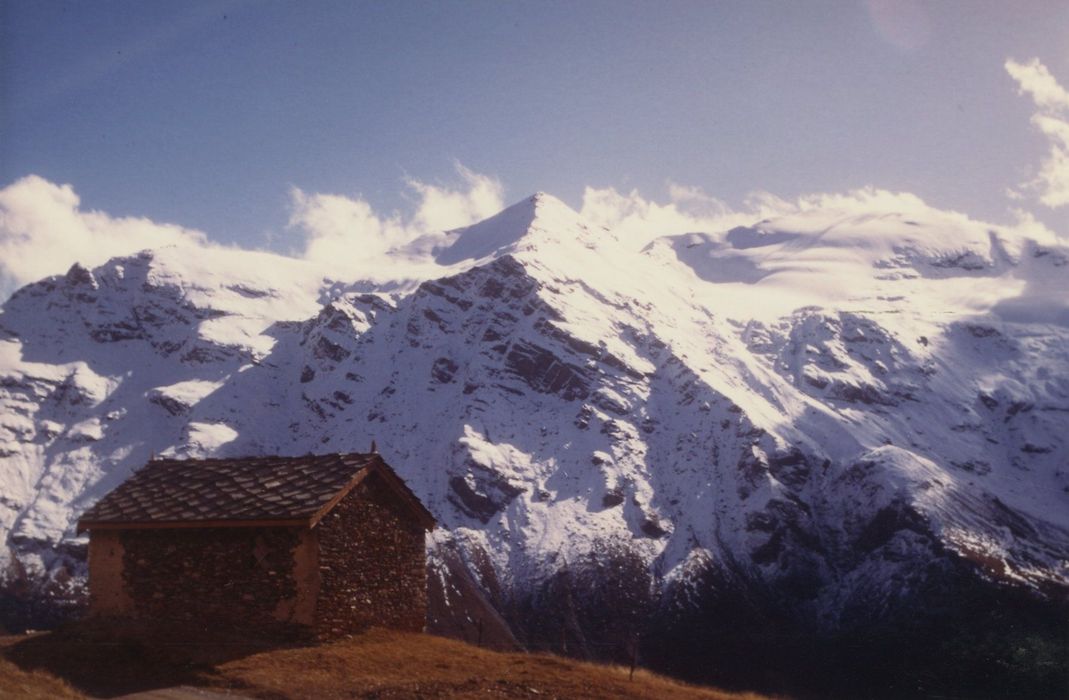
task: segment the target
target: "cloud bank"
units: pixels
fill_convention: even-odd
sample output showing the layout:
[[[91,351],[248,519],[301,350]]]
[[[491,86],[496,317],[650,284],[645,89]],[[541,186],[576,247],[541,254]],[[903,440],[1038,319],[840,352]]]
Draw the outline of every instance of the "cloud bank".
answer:
[[[333,194],[309,194],[298,188],[292,188],[289,227],[300,234],[302,245],[299,256],[338,271],[359,274],[374,273],[375,264],[390,252],[424,235],[469,225],[493,215],[505,207],[504,188],[498,180],[472,171],[457,162],[456,168],[460,183],[453,187],[430,184],[409,177],[405,182],[414,205],[411,212],[378,213],[365,198]]]
[[[307,192],[293,187],[289,225],[296,239],[290,256],[313,263],[327,276],[346,281],[364,279],[382,282],[424,279],[442,273],[423,245],[409,245],[417,239],[438,240],[433,234],[478,222],[495,214],[506,206],[500,181],[457,165],[458,181],[452,185],[430,184],[410,178],[404,182],[412,206],[406,211],[380,212],[363,197]],[[75,261],[93,267],[115,256],[128,255],[143,249],[171,245],[218,249],[202,232],[135,217],[114,217],[102,212],[82,210],[79,197],[70,185],[57,185],[37,176],[28,176],[0,190],[0,300],[5,298],[20,285],[67,270]],[[833,211],[843,217],[891,212],[903,214],[935,211],[918,196],[868,187],[839,194],[813,194],[788,201],[766,192],[752,193],[737,209],[695,187],[668,182],[668,201],[657,201],[634,190],[623,193],[613,188],[585,188],[579,214],[590,224],[607,228],[636,251],[660,236],[697,232],[715,233],[773,218]],[[1015,227],[1048,237],[1053,235],[1027,212],[1015,210]],[[941,215],[967,220],[967,215],[943,211]]]
[[[623,194],[614,188],[585,187],[580,213],[588,222],[614,231],[621,236],[642,244],[660,236],[701,231],[722,231],[736,226],[751,224],[756,220],[773,216],[792,210],[793,205],[768,193],[762,192],[751,194],[740,209],[736,210],[723,201],[707,194],[697,187],[668,182],[668,202],[660,203],[642,196],[637,189]]]
[[[76,262],[91,266],[99,265],[113,257],[131,254],[146,248],[173,245],[209,246],[208,239],[202,232],[138,217],[113,217],[103,212],[82,210],[79,197],[70,185],[59,185],[31,174],[0,190],[0,299],[5,298],[18,287],[46,276],[63,272]]]
[[[409,177],[403,182],[410,205],[405,211],[382,212],[361,196],[309,192],[292,187],[288,226],[292,234],[290,256],[315,264],[325,275],[349,282],[364,279],[382,282],[422,279],[442,273],[429,254],[439,232],[466,226],[494,215],[505,207],[504,188],[499,180],[456,164],[457,180],[451,184],[433,184]],[[172,245],[219,249],[203,232],[138,217],[115,217],[103,212],[83,210],[74,189],[31,174],[0,190],[0,301],[21,285],[66,270],[76,261],[92,267],[116,256],[129,255],[143,249]],[[788,201],[766,192],[751,193],[737,209],[696,187],[668,182],[666,202],[645,197],[636,190],[621,192],[613,188],[585,187],[579,214],[590,224],[613,231],[616,239],[627,241],[636,251],[660,236],[697,232],[715,233],[777,217],[834,211],[839,216],[893,212],[903,214],[935,211],[918,196],[869,187],[838,194],[813,194]],[[1022,65],[1011,61],[1006,68],[1018,81],[1022,92],[1031,95],[1041,111],[1032,121],[1053,139],[1052,154],[1030,186],[1049,207],[1069,202],[1069,123],[1049,112],[1069,109],[1069,95],[1037,61]],[[1050,240],[1054,235],[1025,210],[1013,209],[1016,223],[1008,227]],[[942,211],[940,215],[968,220],[965,214]]]
[[[589,222],[610,229],[640,245],[662,236],[698,232],[716,233],[740,226],[749,226],[761,220],[819,211],[832,211],[841,216],[881,213],[918,214],[934,210],[917,195],[869,187],[861,188],[842,193],[814,193],[789,201],[767,192],[752,192],[737,209],[695,187],[669,183],[667,203],[660,203],[642,196],[636,189],[624,194],[613,188],[585,188],[580,214]],[[964,220],[969,217],[955,212],[943,211],[942,214]]]
[[[1062,87],[1046,67],[1038,59],[1034,58],[1026,63],[1020,63],[1012,59],[1005,61],[1005,70],[1017,82],[1019,94],[1030,96],[1037,108],[1030,122],[1048,139],[1049,151],[1042,161],[1035,177],[1011,192],[1012,196],[1020,197],[1026,194],[1034,194],[1043,205],[1052,208],[1058,208],[1069,204],[1069,91]]]
[[[328,275],[377,277],[389,252],[425,234],[464,226],[489,217],[505,207],[501,182],[457,164],[458,182],[452,186],[430,184],[410,177],[404,182],[412,205],[407,212],[381,213],[362,197],[307,192],[293,187],[289,225],[297,237],[293,256],[319,264]],[[174,245],[217,248],[203,232],[139,217],[115,217],[103,212],[83,209],[78,195],[70,184],[56,184],[36,175],[26,176],[0,190],[0,303],[22,285],[66,271],[75,261],[92,268],[114,257],[133,254],[143,249]]]

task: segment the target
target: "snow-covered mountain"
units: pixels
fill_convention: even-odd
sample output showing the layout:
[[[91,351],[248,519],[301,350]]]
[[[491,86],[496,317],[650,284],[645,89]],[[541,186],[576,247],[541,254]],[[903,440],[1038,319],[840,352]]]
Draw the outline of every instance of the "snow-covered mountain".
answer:
[[[936,210],[858,213],[833,204],[727,231],[661,237],[644,247],[584,220],[560,201],[540,193],[475,226],[419,239],[396,254],[410,262],[398,283],[327,279],[308,263],[260,253],[163,248],[43,280],[17,291],[0,313],[0,552],[8,583],[81,577],[84,541],[73,533],[77,515],[153,455],[206,456],[365,450],[372,441],[440,520],[435,551],[447,600],[457,563],[510,622],[519,627],[550,581],[610,564],[649,605],[684,605],[730,583],[764,594],[819,629],[836,629],[859,617],[876,618],[921,594],[949,571],[1055,598],[1069,591],[1069,247],[1052,236],[1028,236]]]

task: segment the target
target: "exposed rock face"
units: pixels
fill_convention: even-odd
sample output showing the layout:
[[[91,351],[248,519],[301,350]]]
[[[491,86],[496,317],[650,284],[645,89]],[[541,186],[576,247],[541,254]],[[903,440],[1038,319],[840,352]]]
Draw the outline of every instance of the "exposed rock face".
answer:
[[[938,212],[918,222],[893,215],[851,218],[820,212],[731,231],[660,239],[641,252],[581,221],[558,202],[540,196],[467,230],[445,233],[435,250],[442,274],[407,288],[311,282],[283,265],[258,276],[196,268],[175,251],[148,253],[29,285],[9,299],[0,318],[0,531],[6,533],[6,561],[34,582],[81,576],[85,544],[71,532],[78,513],[154,453],[197,456],[362,450],[373,440],[440,521],[430,569],[439,605],[448,603],[453,576],[469,601],[480,597],[525,643],[597,652],[602,641],[655,621],[667,647],[712,618],[762,630],[816,630],[823,635],[885,623],[906,610],[950,610],[954,590],[977,586],[974,604],[1016,589],[1038,600],[1063,601],[1069,586],[1069,379],[1069,324],[1060,324],[1066,292],[1064,244],[1023,240]],[[598,623],[600,612],[627,607],[619,628]]]

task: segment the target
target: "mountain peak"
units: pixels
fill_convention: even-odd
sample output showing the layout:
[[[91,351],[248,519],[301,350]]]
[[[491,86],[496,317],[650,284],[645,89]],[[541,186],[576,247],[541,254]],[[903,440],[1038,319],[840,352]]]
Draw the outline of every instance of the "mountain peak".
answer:
[[[581,215],[560,199],[544,191],[538,191],[524,199],[517,202],[507,207],[497,214],[472,226],[478,226],[487,221],[493,220],[508,214],[510,219],[517,221],[526,221],[528,227],[548,217],[578,219]]]
[[[449,241],[435,256],[435,260],[441,265],[449,265],[468,260],[478,260],[490,256],[515,251],[524,242],[534,245],[540,239],[574,240],[583,227],[579,213],[557,198],[544,192],[539,192],[512,205],[493,216],[475,224],[446,233]]]
[[[535,219],[540,219],[551,217],[555,220],[564,219],[575,221],[579,219],[581,215],[559,198],[545,192],[539,191],[530,197],[528,201],[532,202],[535,212]]]

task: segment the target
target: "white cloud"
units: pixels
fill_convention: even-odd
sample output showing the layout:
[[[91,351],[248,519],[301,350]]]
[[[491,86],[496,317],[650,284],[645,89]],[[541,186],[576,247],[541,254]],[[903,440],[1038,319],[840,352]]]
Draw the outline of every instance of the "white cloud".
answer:
[[[1036,178],[1033,182],[1038,186],[1040,202],[1049,207],[1056,208],[1069,204],[1069,121],[1045,115],[1035,115],[1032,120],[1034,125],[1050,139],[1050,151],[1042,162]]]
[[[203,233],[173,225],[156,223],[145,218],[129,217],[114,218],[103,212],[81,210],[79,197],[70,185],[58,185],[35,175],[29,175],[0,190],[0,300],[21,285],[49,275],[65,272],[75,261],[90,266],[99,265],[112,257],[131,254],[146,248],[168,245],[207,245],[207,240]]]
[[[585,187],[580,213],[588,222],[610,229],[640,245],[661,236],[700,231],[720,231],[739,225],[752,223],[755,219],[771,213],[779,202],[756,198],[749,202],[746,211],[735,211],[724,202],[707,194],[699,188],[669,182],[669,202],[661,204],[644,197],[635,189],[623,195],[614,188]]]
[[[1008,58],[1004,67],[1018,85],[1018,93],[1030,95],[1038,110],[1031,119],[1032,123],[1048,140],[1050,150],[1042,161],[1035,177],[1009,193],[1015,198],[1020,198],[1025,192],[1034,194],[1041,203],[1051,208],[1057,208],[1069,204],[1069,91],[1062,87],[1046,67],[1037,58],[1023,64]]]
[[[1011,228],[1025,238],[1031,239],[1043,245],[1057,245],[1062,244],[1057,234],[1040,221],[1030,212],[1013,207],[1009,212],[1015,217],[1015,223]]]
[[[1040,109],[1049,110],[1069,109],[1069,92],[1061,86],[1047,68],[1036,57],[1026,63],[1021,63],[1009,58],[1005,63],[1005,68],[1010,75],[1018,84],[1018,94],[1029,94]]]
[[[384,217],[377,214],[367,200],[331,194],[309,194],[295,187],[291,193],[293,207],[289,225],[299,229],[304,236],[303,257],[312,261],[339,262],[349,259],[357,260],[378,257],[390,248],[407,240],[408,234],[399,214]]]
[[[694,232],[718,232],[742,225],[750,225],[762,219],[817,210],[837,210],[843,216],[859,213],[886,212],[919,212],[930,208],[918,197],[908,193],[899,193],[868,187],[840,194],[811,194],[789,201],[764,191],[749,194],[742,207],[735,210],[724,202],[707,194],[699,188],[668,183],[669,202],[661,203],[645,198],[635,189],[623,195],[613,188],[600,189],[588,187],[584,191],[581,214],[590,222],[613,230],[642,244],[660,236]]]
[[[215,247],[202,232],[138,217],[114,217],[102,212],[82,210],[79,196],[70,185],[59,185],[33,174],[0,189],[0,301],[23,284],[66,271],[76,261],[92,268],[113,257],[131,254],[144,249],[172,245]],[[318,264],[331,274],[363,274],[378,278],[376,271],[385,271],[384,255],[422,235],[471,224],[498,213],[504,206],[502,185],[496,179],[476,173],[457,163],[458,182],[455,186],[437,185],[410,178],[405,183],[411,194],[412,207],[406,212],[379,213],[364,198],[307,192],[293,188],[290,226],[299,230],[302,237],[298,256]],[[401,274],[395,269],[405,262],[396,258],[394,274]]]
[[[419,279],[442,272],[426,253],[445,239],[435,233],[481,221],[505,208],[501,182],[457,165],[458,181],[452,185],[429,184],[412,178],[405,181],[411,206],[405,211],[380,213],[365,198],[291,190],[292,207],[289,225],[300,236],[294,256],[310,261],[326,274],[353,281],[362,278],[385,282]],[[32,174],[0,190],[0,299],[24,283],[67,270],[74,261],[91,266],[147,248],[174,245],[219,249],[201,232],[137,217],[114,217],[102,212],[82,210],[80,199],[70,185],[58,185]],[[696,187],[668,182],[666,201],[658,202],[633,191],[622,193],[613,188],[585,188],[580,214],[591,224],[605,226],[637,249],[657,237],[690,232],[717,233],[770,218],[818,212],[847,216],[889,212],[922,215],[933,210],[917,196],[869,187],[839,194],[811,194],[789,201],[766,192],[754,192],[736,209]],[[1066,169],[1065,153],[1069,153],[1069,124],[1040,114],[1036,125],[1058,145],[1061,160],[1050,160],[1051,175],[1040,174],[1054,184],[1057,168]],[[1011,228],[1051,235],[1032,216],[1017,210],[1017,224]],[[1048,189],[1049,195],[1069,198],[1067,190]],[[953,212],[941,212],[941,216],[968,218]]]
[[[368,275],[386,253],[423,235],[470,225],[497,213],[504,208],[503,187],[497,179],[475,173],[457,162],[456,169],[461,182],[455,187],[435,185],[410,178],[404,182],[413,195],[414,208],[411,212],[378,213],[365,198],[331,194],[308,194],[296,187],[292,191],[292,209],[289,226],[299,230],[303,238],[302,258],[325,264],[337,271],[357,271]]]
[[[405,182],[417,195],[419,200],[418,207],[409,224],[410,229],[424,233],[448,230],[472,224],[494,215],[504,208],[504,188],[497,179],[473,172],[457,162],[455,167],[462,181],[461,189],[452,189],[431,185],[410,178]]]
[[[847,215],[854,214],[883,213],[920,213],[932,209],[919,196],[905,192],[894,192],[869,186],[844,193],[819,193],[802,196],[793,204],[798,211],[835,210]]]
[[[731,207],[721,200],[705,193],[700,187],[684,185],[669,181],[668,186],[669,201],[679,207],[683,207],[690,211],[708,217],[720,217],[732,214]]]

